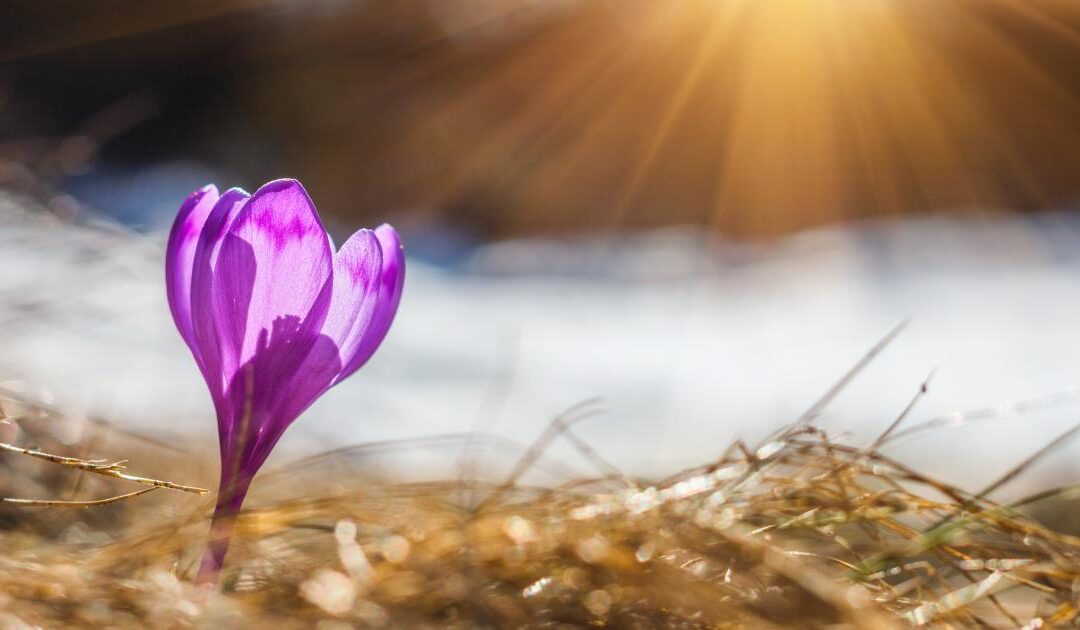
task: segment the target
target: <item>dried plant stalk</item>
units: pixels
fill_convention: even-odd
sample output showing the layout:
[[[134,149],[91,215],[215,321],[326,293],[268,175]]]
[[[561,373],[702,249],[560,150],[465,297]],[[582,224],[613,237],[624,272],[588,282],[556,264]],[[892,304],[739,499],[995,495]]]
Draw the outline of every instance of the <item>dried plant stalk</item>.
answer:
[[[0,503],[26,507],[51,507],[74,508],[84,508],[102,506],[115,503],[151,492],[159,488],[144,488],[132,492],[102,499],[92,500],[41,500],[0,497]]]
[[[121,479],[158,488],[170,489],[203,495],[210,494],[208,489],[134,475],[129,474],[122,471],[127,460],[112,462],[105,460],[88,460],[57,455],[37,450],[20,447],[0,441],[0,449],[25,455],[48,462],[71,467],[104,476]],[[131,493],[125,496],[136,496],[140,493]]]
[[[559,416],[500,482],[471,477],[400,484],[391,473],[375,478],[358,465],[380,454],[424,445],[423,440],[363,445],[334,451],[260,474],[253,502],[237,519],[234,546],[223,573],[223,592],[207,596],[191,583],[205,541],[210,505],[175,494],[170,501],[124,501],[162,487],[199,493],[196,488],[126,474],[122,462],[76,458],[5,444],[0,449],[103,476],[150,482],[137,492],[93,501],[6,499],[0,505],[56,507],[115,506],[107,510],[63,511],[78,527],[59,538],[95,541],[73,546],[53,538],[33,519],[0,533],[0,591],[9,597],[1,613],[32,625],[118,627],[312,627],[323,622],[365,627],[616,627],[620,628],[937,627],[1040,627],[1073,623],[1080,617],[1073,590],[1080,581],[1080,540],[1023,515],[1031,503],[1050,504],[1077,493],[1050,491],[1011,506],[998,504],[989,495],[1074,434],[1066,433],[979,492],[967,492],[885,455],[880,449],[904,432],[898,429],[926,386],[880,437],[867,446],[838,443],[808,421],[801,421],[754,448],[737,440],[717,459],[662,480],[628,478],[571,429],[597,407],[592,401]],[[564,437],[601,475],[544,488],[529,484],[534,467],[547,467],[545,449]],[[156,452],[151,442],[139,440],[140,456],[162,455],[157,464],[191,467],[199,452],[174,445]],[[458,452],[463,445],[513,446],[490,436],[462,434],[432,437],[429,445]],[[103,513],[118,515],[109,527],[92,520]]]

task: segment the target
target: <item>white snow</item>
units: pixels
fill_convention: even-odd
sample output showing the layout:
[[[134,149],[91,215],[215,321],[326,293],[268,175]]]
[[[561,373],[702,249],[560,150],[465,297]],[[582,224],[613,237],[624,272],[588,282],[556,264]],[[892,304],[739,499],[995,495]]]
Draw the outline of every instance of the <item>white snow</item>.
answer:
[[[938,371],[910,421],[999,405],[1007,417],[981,425],[936,430],[890,451],[926,471],[974,486],[985,483],[1080,419],[1080,339],[1080,219],[1062,213],[1030,217],[932,218],[816,230],[760,246],[708,240],[689,230],[571,241],[502,243],[480,249],[465,267],[451,272],[410,259],[404,301],[390,336],[369,366],[322,398],[286,435],[276,461],[345,444],[485,429],[527,444],[562,410],[589,397],[602,396],[607,412],[580,425],[577,432],[618,467],[640,474],[665,474],[716,457],[736,435],[753,442],[800,415],[879,339],[904,318],[912,323],[824,412],[821,425],[855,443],[867,443],[897,415],[932,368]],[[163,235],[148,239],[119,231],[67,224],[18,210],[13,199],[0,197],[0,380],[24,382],[66,407],[97,413],[146,432],[194,432],[211,443],[214,421],[206,390],[170,319],[162,281]],[[1076,479],[1076,446],[1039,467],[1061,483]],[[1057,395],[1034,414],[1011,415],[1007,402]],[[419,456],[422,463],[441,464],[458,456],[452,448]],[[563,447],[555,453],[582,471],[582,461]]]

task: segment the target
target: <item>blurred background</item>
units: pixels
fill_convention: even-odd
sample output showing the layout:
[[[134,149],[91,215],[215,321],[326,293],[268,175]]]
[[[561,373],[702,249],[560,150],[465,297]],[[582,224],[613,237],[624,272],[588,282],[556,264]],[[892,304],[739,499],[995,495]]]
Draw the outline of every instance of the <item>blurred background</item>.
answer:
[[[208,181],[250,189],[285,175],[302,179],[339,241],[360,226],[390,221],[403,231],[411,269],[398,322],[374,362],[315,406],[285,439],[290,455],[359,442],[480,430],[528,444],[563,408],[600,396],[604,412],[580,427],[579,433],[620,470],[664,474],[716,457],[737,436],[753,443],[803,413],[900,320],[911,324],[820,416],[825,428],[866,444],[898,415],[933,369],[936,376],[909,421],[955,425],[907,439],[894,450],[929,471],[973,487],[995,476],[1077,421],[1080,372],[1080,4],[1066,0],[196,0],[174,3],[9,0],[0,7],[0,379],[71,410],[151,432],[213,435],[210,401],[167,313],[161,277],[164,235],[182,198]],[[1042,464],[1040,474],[1064,484],[1080,476],[1075,448]],[[452,453],[423,455],[428,464],[454,460]]]

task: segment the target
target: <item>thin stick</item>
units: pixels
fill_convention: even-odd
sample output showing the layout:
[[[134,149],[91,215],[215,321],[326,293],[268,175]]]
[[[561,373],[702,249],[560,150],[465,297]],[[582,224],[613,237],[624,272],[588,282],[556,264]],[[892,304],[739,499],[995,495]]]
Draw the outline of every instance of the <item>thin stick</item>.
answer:
[[[600,402],[600,398],[591,398],[572,406],[551,421],[548,426],[519,461],[503,483],[477,506],[474,511],[478,513],[493,503],[515,484],[520,477],[538,460],[554,439],[568,427],[593,415],[600,411],[594,407]]]
[[[937,428],[968,425],[973,423],[990,421],[1029,414],[1049,409],[1075,401],[1080,397],[1080,388],[1071,388],[1047,395],[1005,403],[965,412],[956,412],[930,419],[896,432],[886,441],[891,445],[900,440],[914,434]]]
[[[121,472],[125,460],[110,463],[106,460],[86,460],[52,454],[37,450],[19,447],[8,443],[0,442],[0,449],[25,455],[53,463],[68,466],[96,474],[125,480],[146,485],[204,495],[210,493],[207,489],[139,476]]]
[[[890,345],[909,324],[911,320],[905,319],[896,325],[881,339],[853,366],[820,398],[795,422],[795,428],[812,421],[849,385],[851,381],[867,367],[882,351]]]
[[[0,441],[0,449],[27,455],[36,458],[52,463],[74,467],[86,470],[97,469],[108,469],[114,465],[103,459],[90,460],[56,455],[32,449],[23,448],[6,443]]]
[[[1066,431],[1025,459],[975,495],[972,501],[978,501],[984,498],[1002,486],[1011,481],[1049,453],[1064,445],[1080,431],[1080,424],[1076,424]]]
[[[140,484],[152,486],[156,488],[162,488],[192,493],[194,494],[205,495],[210,493],[209,489],[198,487],[179,484],[172,482],[127,474],[114,469],[100,470],[95,470],[91,469],[90,472],[129,481]]]
[[[605,474],[629,480],[629,477],[613,464],[603,457],[590,445],[568,426],[562,426],[562,435],[588,460],[603,474]]]
[[[828,390],[803,413],[793,424],[770,435],[761,445],[788,437],[798,432],[802,427],[816,419],[820,414],[850,383],[861,372],[908,326],[910,320],[904,319],[899,323],[872,347]]]
[[[141,489],[121,495],[95,500],[76,501],[58,500],[40,500],[0,497],[0,504],[8,504],[21,507],[45,507],[86,508],[107,505],[128,499],[157,490],[158,486]]]
[[[967,511],[972,509],[994,491],[1017,477],[1044,456],[1063,445],[1080,432],[1080,424],[1076,424],[1015,466],[1003,475],[966,501],[958,501],[957,512]],[[950,525],[955,526],[956,513],[945,516],[923,531],[922,538],[926,539],[934,536]]]
[[[929,373],[929,374],[920,385],[919,389],[896,419],[889,426],[885,431],[881,434],[869,445],[863,450],[867,453],[876,450],[903,422],[907,418],[918,402],[928,391],[929,384],[936,372],[936,368]]]

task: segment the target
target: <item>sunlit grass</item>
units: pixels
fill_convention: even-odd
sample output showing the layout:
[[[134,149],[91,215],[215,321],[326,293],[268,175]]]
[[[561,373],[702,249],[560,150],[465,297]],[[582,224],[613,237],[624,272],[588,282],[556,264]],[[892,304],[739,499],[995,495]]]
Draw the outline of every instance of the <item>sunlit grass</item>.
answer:
[[[64,446],[49,436],[59,412],[9,392],[0,403],[18,426],[18,435],[55,455],[7,454],[0,480],[5,493],[32,493],[69,501],[62,505],[3,505],[0,568],[4,620],[49,626],[64,624],[134,627],[184,624],[306,627],[323,619],[369,626],[529,627],[553,624],[696,628],[842,624],[875,628],[934,623],[1011,627],[1031,623],[1066,623],[1080,615],[1072,595],[1080,539],[1057,533],[1007,507],[921,474],[877,451],[893,437],[892,426],[871,446],[859,449],[835,441],[803,421],[755,448],[737,441],[715,459],[662,480],[634,478],[612,468],[592,446],[573,440],[582,457],[603,473],[552,487],[535,487],[522,480],[552,441],[565,437],[590,410],[588,402],[556,420],[503,483],[464,478],[398,483],[391,467],[375,475],[364,462],[380,450],[410,448],[409,443],[348,447],[264,472],[240,521],[219,594],[198,589],[191,582],[205,539],[213,499],[164,490],[92,508],[72,502],[116,494],[96,468],[113,469],[107,461],[81,459],[88,450],[122,456],[155,474],[188,481],[214,469],[211,456],[183,443],[161,444],[96,422],[87,442]],[[500,445],[484,435],[441,438],[452,447]],[[1024,464],[1001,478],[1023,473]]]

